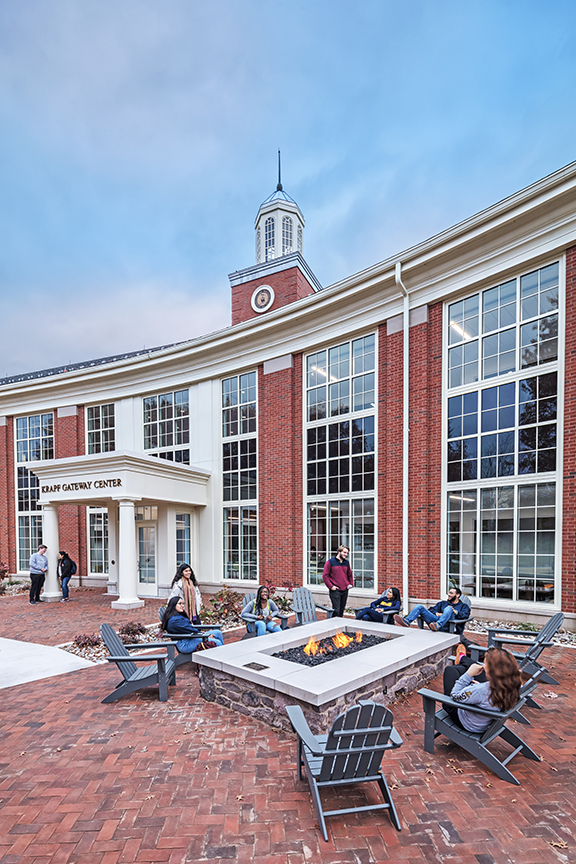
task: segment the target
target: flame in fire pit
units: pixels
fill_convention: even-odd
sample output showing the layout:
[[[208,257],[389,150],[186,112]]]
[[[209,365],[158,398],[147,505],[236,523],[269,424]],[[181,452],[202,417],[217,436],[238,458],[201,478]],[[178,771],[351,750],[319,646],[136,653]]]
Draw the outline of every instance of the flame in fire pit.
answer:
[[[331,640],[335,649],[346,648],[350,643],[354,641],[358,643],[362,641],[362,634],[359,630],[355,635],[355,638],[348,636],[338,630]],[[306,645],[303,649],[304,653],[309,656],[314,656],[318,653],[323,654],[329,653],[334,649],[330,646],[327,648],[321,645],[312,636]]]

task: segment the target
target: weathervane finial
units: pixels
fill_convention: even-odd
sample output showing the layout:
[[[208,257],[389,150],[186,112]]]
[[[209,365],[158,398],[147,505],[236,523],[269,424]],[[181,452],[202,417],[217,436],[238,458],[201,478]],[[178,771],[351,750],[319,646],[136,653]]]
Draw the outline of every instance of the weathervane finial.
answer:
[[[283,189],[281,181],[281,153],[279,148],[278,153],[278,178],[277,191],[283,191]]]

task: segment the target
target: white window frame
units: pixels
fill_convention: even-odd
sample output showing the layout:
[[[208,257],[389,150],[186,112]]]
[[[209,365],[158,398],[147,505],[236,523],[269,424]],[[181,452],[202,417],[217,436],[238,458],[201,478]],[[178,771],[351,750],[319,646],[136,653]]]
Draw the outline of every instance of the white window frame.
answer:
[[[448,388],[448,348],[449,306],[459,300],[507,281],[496,276],[488,282],[477,286],[472,286],[443,301],[442,328],[442,346],[441,489],[441,556],[439,596],[444,596],[447,589],[449,577],[447,570],[448,532],[448,519],[447,500],[449,491],[480,490],[497,486],[516,486],[552,482],[556,483],[555,554],[555,598],[553,603],[544,603],[515,600],[505,600],[472,595],[472,602],[495,610],[513,609],[523,613],[556,611],[561,609],[562,599],[563,448],[564,421],[565,333],[566,299],[566,258],[564,254],[535,262],[528,262],[515,267],[515,277],[519,280],[521,276],[559,261],[558,325],[558,361],[521,369],[488,379],[479,378],[475,383],[452,388]],[[478,391],[510,381],[518,382],[523,379],[557,371],[557,396],[558,400],[556,472],[527,474],[447,483],[447,408],[448,398],[470,392],[474,389]],[[517,573],[516,549],[517,545],[517,495],[515,495],[514,520],[514,572]],[[515,594],[517,574],[512,582]],[[519,428],[516,414],[515,436]]]

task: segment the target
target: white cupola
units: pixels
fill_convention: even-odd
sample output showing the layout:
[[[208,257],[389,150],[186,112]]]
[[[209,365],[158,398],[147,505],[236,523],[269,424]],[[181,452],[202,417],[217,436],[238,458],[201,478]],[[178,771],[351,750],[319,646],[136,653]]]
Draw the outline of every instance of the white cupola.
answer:
[[[297,204],[283,189],[281,181],[280,151],[278,151],[278,183],[275,191],[261,204],[255,221],[256,241],[256,264],[265,263],[295,252],[303,253],[303,246],[304,218]]]

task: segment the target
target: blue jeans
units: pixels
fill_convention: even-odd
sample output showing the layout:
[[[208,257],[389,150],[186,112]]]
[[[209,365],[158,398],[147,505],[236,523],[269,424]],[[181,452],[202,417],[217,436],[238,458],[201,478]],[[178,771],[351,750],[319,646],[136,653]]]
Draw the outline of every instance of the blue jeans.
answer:
[[[420,604],[418,604],[404,619],[408,624],[412,623],[420,614],[426,623],[436,623],[438,629],[442,629],[449,621],[455,617],[454,610],[448,605],[440,616],[430,612],[427,608]]]
[[[209,639],[216,642],[218,646],[223,645],[223,635],[218,629],[205,634],[205,637],[197,637],[181,640],[176,643],[177,650],[181,653],[192,653],[202,641],[203,638]]]
[[[258,620],[254,622],[256,629],[256,635],[259,636],[265,635],[266,631],[273,632],[279,632],[282,628],[273,621],[268,621]]]
[[[69,583],[72,576],[62,578],[61,588],[62,586],[62,599],[68,599],[69,595]]]

